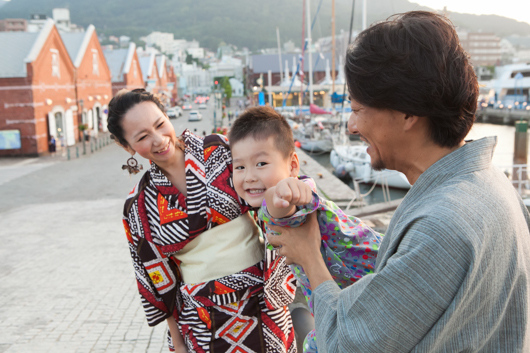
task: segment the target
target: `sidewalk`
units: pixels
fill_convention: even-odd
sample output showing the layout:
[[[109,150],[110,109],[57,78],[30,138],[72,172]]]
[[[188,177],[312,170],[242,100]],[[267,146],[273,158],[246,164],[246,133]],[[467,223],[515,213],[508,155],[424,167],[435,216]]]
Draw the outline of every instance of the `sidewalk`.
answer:
[[[165,323],[151,329],[147,324],[138,294],[126,239],[121,220],[123,203],[128,193],[142,175],[130,176],[120,168],[128,154],[117,146],[109,145],[84,156],[67,161],[66,156],[31,158],[0,158],[0,274],[0,353],[45,352],[56,353],[113,352],[167,352]],[[147,165],[147,161],[141,159],[140,163]]]

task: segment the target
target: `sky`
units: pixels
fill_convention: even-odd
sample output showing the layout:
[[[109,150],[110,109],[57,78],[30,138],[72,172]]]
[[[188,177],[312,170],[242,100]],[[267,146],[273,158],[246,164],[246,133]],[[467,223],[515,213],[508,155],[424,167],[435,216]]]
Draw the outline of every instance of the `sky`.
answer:
[[[519,21],[530,23],[530,0],[504,0],[500,1],[486,0],[412,0],[410,1],[421,5],[430,7],[437,10],[441,10],[445,6],[447,6],[448,11],[481,15],[482,14],[494,14],[515,19]]]

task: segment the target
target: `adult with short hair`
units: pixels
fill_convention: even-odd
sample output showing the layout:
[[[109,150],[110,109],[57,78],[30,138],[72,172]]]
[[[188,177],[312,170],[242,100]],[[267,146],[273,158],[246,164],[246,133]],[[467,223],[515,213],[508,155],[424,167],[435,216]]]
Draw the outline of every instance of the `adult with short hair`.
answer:
[[[430,12],[408,12],[372,26],[361,33],[347,52],[345,68],[352,108],[349,129],[367,143],[374,169],[391,169],[403,172],[413,186],[393,216],[381,246],[374,271],[342,291],[333,281],[320,255],[320,231],[314,217],[300,228],[275,228],[282,235],[268,237],[272,245],[281,247],[280,252],[289,262],[302,265],[312,285],[318,350],[324,352],[530,352],[529,298],[530,288],[530,241],[528,212],[509,180],[491,161],[497,137],[489,137],[474,141],[463,141],[474,123],[478,92],[478,83],[469,59],[459,42],[455,29],[447,18]]]

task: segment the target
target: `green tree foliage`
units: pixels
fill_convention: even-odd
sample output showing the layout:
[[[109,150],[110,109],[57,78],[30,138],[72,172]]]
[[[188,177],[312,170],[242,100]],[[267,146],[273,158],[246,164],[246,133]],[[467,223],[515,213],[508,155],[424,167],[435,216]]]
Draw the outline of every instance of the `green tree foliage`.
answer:
[[[232,89],[231,85],[229,81],[229,77],[225,76],[223,78],[222,76],[220,83],[221,83],[221,87],[224,89],[225,93],[225,97],[229,100],[232,96]]]

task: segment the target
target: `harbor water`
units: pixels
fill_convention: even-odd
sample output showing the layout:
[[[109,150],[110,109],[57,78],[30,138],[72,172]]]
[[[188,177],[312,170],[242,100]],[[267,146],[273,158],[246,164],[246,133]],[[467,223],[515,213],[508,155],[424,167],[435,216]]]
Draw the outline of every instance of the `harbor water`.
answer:
[[[466,138],[466,140],[476,140],[484,137],[493,136],[497,136],[497,143],[492,160],[494,165],[504,171],[511,172],[511,165],[513,164],[514,142],[515,126],[500,125],[484,123],[476,123]],[[368,204],[372,204],[384,202],[384,196],[382,188],[376,185],[372,192],[368,195],[364,197],[364,201]],[[333,172],[334,169],[330,162],[330,153],[323,154],[310,154],[312,158],[322,165],[326,169]],[[395,189],[390,188],[390,196],[392,200],[404,197],[408,190]],[[361,194],[365,194],[370,191],[373,185],[364,184],[360,184],[360,188]],[[352,179],[343,179],[352,189],[354,188]]]

